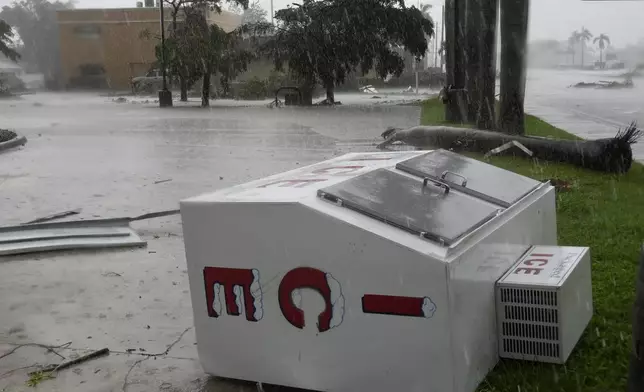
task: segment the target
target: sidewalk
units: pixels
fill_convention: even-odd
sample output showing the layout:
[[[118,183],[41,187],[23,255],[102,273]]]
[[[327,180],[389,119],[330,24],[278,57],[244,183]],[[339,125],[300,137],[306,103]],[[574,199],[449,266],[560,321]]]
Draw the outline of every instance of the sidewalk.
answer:
[[[525,107],[525,112],[535,116],[555,126],[585,139],[590,139],[609,138],[614,137],[619,128],[624,128],[629,125],[602,118],[576,109],[561,109],[537,104],[530,102],[526,102]],[[634,159],[644,163],[644,141],[633,145],[633,151]]]

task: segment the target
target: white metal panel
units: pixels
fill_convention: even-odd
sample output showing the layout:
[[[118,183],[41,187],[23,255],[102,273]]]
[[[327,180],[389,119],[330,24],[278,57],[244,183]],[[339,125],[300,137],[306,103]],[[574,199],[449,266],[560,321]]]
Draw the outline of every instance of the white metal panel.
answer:
[[[454,391],[453,367],[449,360],[450,345],[445,265],[406,247],[296,203],[198,203],[181,203],[189,275],[199,355],[205,370],[215,375],[325,391]],[[221,311],[219,317],[209,317],[203,269],[208,267],[250,269],[259,279],[248,288],[255,296],[253,304],[261,305],[261,319],[251,322],[243,310],[238,316],[227,314],[225,297],[212,302]],[[337,307],[343,307],[342,316],[329,323],[332,328],[320,331],[326,322],[316,316],[326,308],[324,295],[310,295],[309,289],[296,290],[294,302],[304,310],[305,325],[301,330],[290,323],[285,316],[291,317],[292,307],[280,297],[283,287],[293,287],[292,271],[308,266],[320,272],[309,272],[305,279],[311,279],[309,286],[322,282],[321,292]],[[332,275],[334,282],[325,284],[325,274]],[[222,280],[220,288],[222,294],[228,284]],[[388,314],[392,309],[405,315]],[[239,301],[240,308],[246,305],[243,299]],[[257,293],[261,293],[261,301],[257,301]],[[336,317],[339,309],[330,312]],[[231,292],[245,289],[230,288]]]
[[[501,356],[508,358],[564,364],[593,316],[590,256],[588,248],[582,247],[553,247],[535,246],[530,249],[508,272],[497,284],[497,309],[499,329],[499,352]],[[523,275],[526,269],[531,272],[532,281],[523,278],[518,280],[512,275]]]
[[[454,391],[474,391],[479,383],[496,364],[499,360],[497,333],[495,283],[530,247],[532,243],[556,244],[556,237],[549,233],[557,233],[554,217],[555,212],[554,187],[549,186],[540,188],[527,197],[524,203],[514,206],[498,217],[492,229],[482,230],[462,244],[454,258],[449,260],[449,285],[450,323],[452,330],[452,344],[453,366],[455,370],[456,384]]]
[[[562,318],[561,322],[562,332],[562,361],[566,362],[584,331],[592,318],[593,312],[592,280],[591,275],[591,251],[587,248],[581,248],[583,251],[577,264],[567,277],[564,286],[560,289],[561,297],[561,312]]]
[[[553,287],[561,286],[567,275],[585,253],[587,248],[577,247],[544,246],[540,245],[534,247],[510,270],[502,277],[500,283],[507,284],[548,286]]]
[[[402,152],[352,153],[311,165],[218,191],[202,195],[186,200],[186,202],[197,201],[207,202],[224,201],[295,201],[305,199],[316,199],[316,189],[332,185],[382,167],[393,167],[398,162],[421,154],[428,151],[406,151]]]

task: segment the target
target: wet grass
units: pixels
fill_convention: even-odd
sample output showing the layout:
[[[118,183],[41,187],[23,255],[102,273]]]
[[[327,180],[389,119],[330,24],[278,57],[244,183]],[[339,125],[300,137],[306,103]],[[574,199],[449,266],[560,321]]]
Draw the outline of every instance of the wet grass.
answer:
[[[644,166],[636,163],[626,175],[614,175],[595,172],[568,165],[515,157],[494,157],[486,162],[538,180],[559,179],[570,183],[570,191],[557,193],[557,230],[559,245],[587,246],[591,248],[594,310],[593,319],[565,366],[506,360],[502,360],[480,385],[478,392],[508,391],[517,392],[604,392],[625,390],[630,352],[632,307],[634,298],[636,272],[640,246],[644,240]],[[530,135],[576,139],[576,137],[533,116],[526,116],[526,132]],[[421,125],[445,124],[442,103],[435,99],[422,104]],[[483,160],[482,154],[467,154],[473,157]]]

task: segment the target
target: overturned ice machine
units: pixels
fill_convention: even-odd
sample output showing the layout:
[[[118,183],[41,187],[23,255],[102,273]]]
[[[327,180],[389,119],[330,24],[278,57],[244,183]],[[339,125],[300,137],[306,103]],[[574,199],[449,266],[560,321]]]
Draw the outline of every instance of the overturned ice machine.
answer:
[[[562,363],[566,361],[593,315],[589,248],[557,246],[554,186],[445,150],[380,153],[352,153],[306,167],[182,201],[181,209],[198,352],[204,370],[216,376],[323,391],[393,391],[472,392],[501,358]]]

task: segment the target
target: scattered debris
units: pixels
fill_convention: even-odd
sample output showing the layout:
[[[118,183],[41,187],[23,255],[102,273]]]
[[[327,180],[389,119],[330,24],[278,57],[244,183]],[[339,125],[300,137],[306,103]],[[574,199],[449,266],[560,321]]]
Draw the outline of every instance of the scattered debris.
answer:
[[[142,362],[149,359],[149,357],[145,357],[134,362],[126,374],[123,385],[122,386],[122,392],[126,392],[128,385],[128,379],[130,374],[134,368]]]
[[[27,346],[40,347],[45,349],[49,352],[53,353],[58,356],[64,359],[64,357],[54,350],[57,349],[67,348],[72,342],[68,342],[57,346],[51,346],[35,343],[27,343],[18,345],[0,356],[0,359],[4,358],[12,354],[19,349]]]
[[[135,217],[56,222],[39,223],[9,227],[0,227],[0,256],[67,249],[106,248],[132,246],[145,246],[146,244],[130,226],[130,222],[167,216],[179,214],[180,210],[176,209],[145,214]]]
[[[372,99],[381,99],[381,96],[375,95],[370,98]]]
[[[154,182],[154,184],[159,184],[172,181],[172,179],[165,179],[163,180],[159,180]]]
[[[622,88],[630,88],[635,87],[631,78],[626,78],[625,82],[609,81],[602,81],[586,83],[587,82],[580,82],[576,84],[569,86],[575,88],[597,88],[601,89]]]
[[[54,377],[51,372],[39,371],[35,372],[30,373],[30,377],[26,384],[30,387],[34,387],[38,386],[41,382],[48,380],[55,378]]]
[[[127,102],[127,99],[124,97],[119,97],[111,100],[114,102],[119,103],[123,103]]]
[[[545,180],[548,181],[554,186],[556,191],[559,192],[564,192],[572,190],[572,185],[569,181],[560,179],[552,178],[552,179]]]
[[[136,217],[115,218],[117,219],[126,220],[130,222],[135,221],[150,219],[162,217],[174,215],[178,215],[180,212],[179,208],[174,210],[169,210],[163,211],[144,214]]]
[[[71,360],[69,360],[57,365],[50,365],[36,372],[29,373],[31,375],[37,373],[47,373],[51,374],[90,360],[98,358],[109,354],[110,352],[108,348],[104,348],[99,350],[98,350]]]
[[[122,275],[118,273],[110,271],[108,271],[101,274],[104,277],[122,277]]]
[[[79,208],[79,209],[70,210],[58,213],[53,214],[24,223],[22,224],[25,225],[30,224],[41,223],[49,221],[63,218],[69,216],[78,214],[83,210]]]
[[[143,246],[147,244],[129,226],[129,221],[117,219],[113,220],[97,220],[54,222],[43,223],[0,228],[0,256],[57,250],[72,249],[105,248],[131,246]]]
[[[7,129],[0,129],[0,142],[3,142],[11,140],[17,137],[17,134],[14,132]]]
[[[363,93],[376,94],[380,93],[371,85],[367,85],[365,86],[359,88],[359,90]]]
[[[520,142],[513,140],[502,145],[487,152],[484,156],[485,159],[493,155],[496,155],[513,147],[517,147],[518,148],[532,158],[533,153],[522,144]]]

